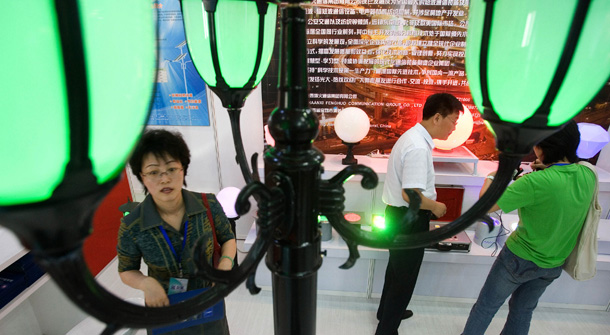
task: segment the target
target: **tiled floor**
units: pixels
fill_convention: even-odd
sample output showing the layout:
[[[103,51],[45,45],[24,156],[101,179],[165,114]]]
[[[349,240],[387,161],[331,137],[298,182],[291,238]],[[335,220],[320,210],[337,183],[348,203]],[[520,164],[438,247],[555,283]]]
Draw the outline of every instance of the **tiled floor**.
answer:
[[[377,324],[375,313],[379,302],[378,298],[368,299],[364,298],[322,295],[318,295],[317,314],[317,335],[336,335],[340,334],[359,335],[373,335]],[[466,303],[432,301],[415,296],[410,307],[414,312],[414,316],[402,323],[399,329],[399,334],[418,334],[433,335],[460,334],[466,321],[471,305]],[[598,335],[610,335],[610,312],[540,307],[535,311],[530,331],[531,335],[573,335],[577,334]],[[243,285],[226,298],[228,320],[232,335],[263,335],[273,334],[273,317],[272,294],[270,290],[264,290],[257,295],[251,296]],[[488,329],[488,334],[499,334],[507,315],[507,307],[502,307]]]

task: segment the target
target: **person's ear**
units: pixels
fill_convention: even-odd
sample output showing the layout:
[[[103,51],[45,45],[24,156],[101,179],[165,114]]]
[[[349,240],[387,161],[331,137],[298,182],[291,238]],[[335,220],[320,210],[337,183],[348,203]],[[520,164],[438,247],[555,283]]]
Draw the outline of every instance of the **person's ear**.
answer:
[[[434,118],[435,124],[439,124],[442,119],[442,115],[440,113],[436,113],[434,116]]]

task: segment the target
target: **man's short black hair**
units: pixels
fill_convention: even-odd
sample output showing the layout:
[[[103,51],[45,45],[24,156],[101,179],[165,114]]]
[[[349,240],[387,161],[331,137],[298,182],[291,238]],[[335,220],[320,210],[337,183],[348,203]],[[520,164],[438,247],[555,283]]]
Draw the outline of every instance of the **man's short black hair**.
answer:
[[[190,161],[190,151],[180,132],[173,132],[163,129],[151,129],[144,132],[133,153],[129,162],[132,172],[143,185],[141,173],[142,171],[142,162],[145,155],[151,153],[158,158],[164,158],[167,156],[179,160],[183,168],[184,176],[187,176],[187,171]],[[183,184],[186,186],[186,179]],[[146,187],[145,192],[147,193]]]
[[[437,93],[429,96],[426,100],[424,105],[422,119],[426,120],[432,117],[438,112],[442,117],[446,117],[456,111],[460,112],[464,110],[462,104],[456,97],[451,94],[447,93]]]
[[[574,163],[579,160],[576,153],[580,140],[580,133],[577,125],[575,121],[571,120],[562,128],[537,144],[537,146],[543,151],[543,164],[547,165],[564,159],[564,156],[570,163]]]

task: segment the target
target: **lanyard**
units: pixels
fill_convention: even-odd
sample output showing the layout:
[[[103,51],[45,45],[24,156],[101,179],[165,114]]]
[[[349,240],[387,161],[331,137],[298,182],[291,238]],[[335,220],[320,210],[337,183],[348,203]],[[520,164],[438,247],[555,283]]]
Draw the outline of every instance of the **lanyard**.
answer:
[[[184,225],[184,236],[182,240],[182,249],[180,254],[177,253],[174,248],[168,236],[166,231],[162,225],[159,228],[165,239],[169,247],[174,255],[178,265],[179,269],[179,277],[182,277],[183,275],[181,260],[182,256],[182,251],[184,250],[186,242],[187,236],[187,234],[188,220],[187,220]]]

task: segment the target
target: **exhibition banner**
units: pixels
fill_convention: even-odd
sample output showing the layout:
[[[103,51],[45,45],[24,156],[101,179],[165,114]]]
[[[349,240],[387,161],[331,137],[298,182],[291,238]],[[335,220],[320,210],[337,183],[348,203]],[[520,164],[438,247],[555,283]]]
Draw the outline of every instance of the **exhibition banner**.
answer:
[[[480,159],[489,160],[497,159],[494,137],[485,124],[471,97],[465,70],[465,51],[468,22],[468,0],[315,0],[303,6],[307,14],[307,31],[309,107],[319,117],[320,131],[313,144],[326,154],[346,153],[346,148],[334,131],[334,121],[338,112],[347,107],[360,107],[369,117],[371,127],[369,133],[354,149],[354,154],[387,154],[401,135],[422,119],[422,111],[426,98],[431,94],[445,92],[453,94],[472,112],[473,130],[463,146]],[[577,117],[577,121],[593,122],[608,127],[610,107],[610,86],[606,86],[588,107]],[[262,85],[265,120],[277,105],[277,87],[279,72],[278,41],[276,45],[276,52]]]
[[[155,95],[148,125],[204,126],[210,125],[207,103],[205,83],[193,65],[187,46],[179,0],[161,0],[151,2],[156,14],[159,32],[158,41],[159,54],[158,65],[158,76]]]

